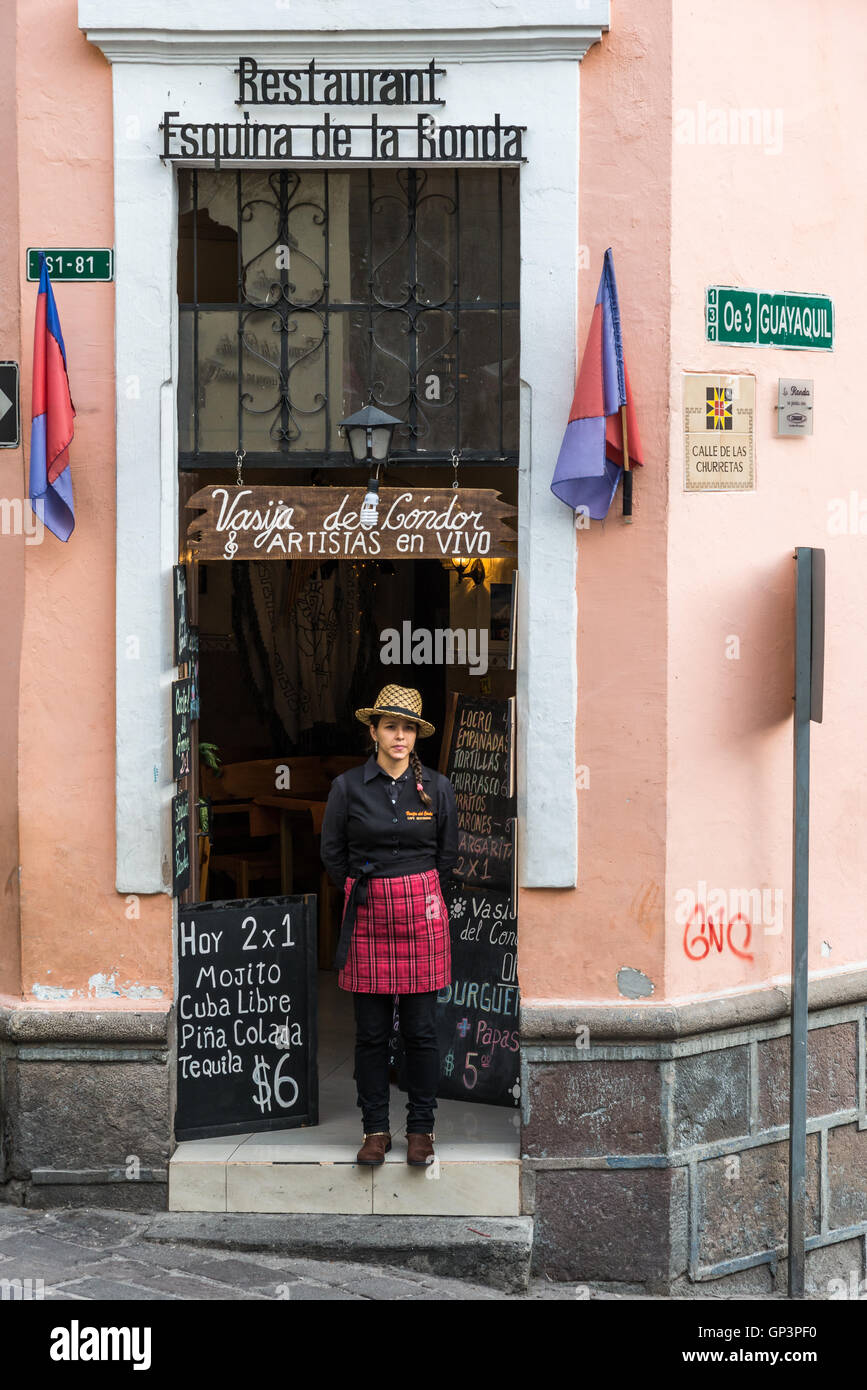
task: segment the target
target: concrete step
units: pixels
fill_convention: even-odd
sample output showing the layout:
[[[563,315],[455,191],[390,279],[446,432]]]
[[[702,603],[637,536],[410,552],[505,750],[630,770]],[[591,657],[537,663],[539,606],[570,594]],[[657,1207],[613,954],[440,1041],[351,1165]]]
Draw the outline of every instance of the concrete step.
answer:
[[[169,1211],[456,1216],[519,1216],[521,1163],[512,1143],[486,1144],[480,1157],[478,1145],[436,1142],[435,1160],[423,1168],[406,1165],[404,1140],[396,1137],[384,1164],[374,1167],[359,1165],[353,1160],[360,1140],[354,1133],[351,1144],[341,1146],[300,1146],[292,1143],[293,1131],[249,1137],[246,1143],[233,1147],[216,1140],[192,1141],[179,1145],[169,1164]]]
[[[320,1124],[306,1128],[264,1131],[179,1142],[169,1162],[169,1211],[456,1216],[514,1216],[521,1215],[519,1113],[509,1108],[439,1099],[435,1123],[435,1161],[424,1168],[407,1166],[403,1117],[406,1095],[394,1090],[392,1102],[392,1148],[379,1167],[362,1167],[354,1161],[362,1138],[350,1060],[346,1060],[320,1084]]]
[[[529,1285],[533,1230],[532,1217],[465,1219],[433,1216],[301,1214],[189,1213],[170,1211],[153,1215],[142,1234],[144,1239],[166,1243],[217,1247],[226,1250],[266,1252],[291,1258],[307,1258],[381,1265],[482,1283],[507,1292],[524,1292]]]

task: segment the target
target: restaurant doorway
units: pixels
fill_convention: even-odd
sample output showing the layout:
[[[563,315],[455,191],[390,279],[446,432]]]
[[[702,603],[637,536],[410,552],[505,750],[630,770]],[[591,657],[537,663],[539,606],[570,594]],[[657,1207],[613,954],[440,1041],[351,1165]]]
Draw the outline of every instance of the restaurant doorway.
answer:
[[[509,1158],[489,1196],[472,1198],[476,1215],[515,1208],[519,1075],[516,935],[503,913],[504,900],[512,900],[511,870],[478,852],[492,845],[488,767],[506,768],[512,754],[484,752],[501,744],[500,735],[473,739],[477,768],[461,762],[465,740],[457,735],[456,710],[476,715],[513,709],[514,561],[494,559],[474,564],[433,561],[241,561],[200,563],[192,568],[198,656],[198,719],[193,726],[199,821],[193,879],[182,911],[207,902],[250,921],[273,901],[305,896],[313,901],[317,985],[315,1006],[303,1021],[287,1011],[285,1025],[301,1020],[306,1050],[296,1063],[315,1070],[316,1120],[297,1129],[289,1112],[280,1128],[279,1092],[270,1088],[254,1125],[235,1124],[228,1142],[234,1162],[351,1163],[361,1135],[354,1079],[354,1018],[351,995],[338,988],[333,961],[344,897],[326,876],[319,854],[322,820],[331,780],[342,771],[367,760],[371,746],[367,727],[353,716],[389,682],[415,687],[436,733],[418,745],[423,765],[451,772],[463,829],[457,880],[447,897],[453,950],[453,985],[439,992],[442,1074],[435,1131],[454,1161],[464,1165],[477,1153]],[[401,1134],[406,1098],[398,1032],[391,1053],[392,1131]],[[318,1191],[299,1196],[285,1176],[278,1202],[302,1203],[312,1211],[333,1200]],[[239,1096],[269,1063],[267,1048],[257,1045],[240,1081]],[[173,1183],[194,1159],[197,1141],[181,1143]],[[198,1144],[210,1156],[213,1138]],[[418,1201],[417,1185],[403,1200]]]
[[[451,915],[455,981],[441,995],[443,1068],[437,1124],[456,1144],[481,1142],[506,1168],[487,1196],[465,1197],[475,1213],[516,1214],[519,1102],[514,731],[517,582],[514,509],[505,530],[513,541],[497,544],[497,507],[518,503],[518,170],[179,172],[179,552],[188,572],[198,718],[192,725],[191,777],[192,873],[182,904],[262,905],[279,896],[305,896],[316,903],[318,1123],[259,1135],[238,1126],[228,1145],[247,1162],[352,1162],[361,1135],[353,1074],[354,1021],[351,996],[337,988],[333,961],[343,896],[328,880],[318,856],[322,818],[332,778],[370,755],[370,735],[353,714],[390,682],[418,689],[435,734],[418,745],[423,764],[450,774],[457,793],[462,840]],[[212,551],[190,535],[190,500],[207,486],[294,498],[359,496],[371,470],[355,468],[337,423],[368,399],[402,420],[378,477],[381,488],[474,500],[491,543],[480,553],[433,543],[418,557],[353,545],[352,554],[325,554],[311,533],[307,555],[239,548],[234,531]],[[401,1057],[394,1038],[392,1130],[402,1130]],[[261,1207],[276,1210],[339,1210],[317,1190],[306,1205]]]

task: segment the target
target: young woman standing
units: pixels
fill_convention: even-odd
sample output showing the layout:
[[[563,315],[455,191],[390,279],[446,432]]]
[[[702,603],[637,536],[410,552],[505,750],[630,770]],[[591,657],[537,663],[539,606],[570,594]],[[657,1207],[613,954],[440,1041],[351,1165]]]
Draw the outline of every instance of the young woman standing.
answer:
[[[381,1164],[390,1148],[388,1056],[395,993],[399,996],[400,1030],[405,1049],[407,1080],[407,1163],[423,1166],[434,1153],[434,1114],[440,1062],[435,1019],[436,994],[452,978],[449,926],[443,886],[457,859],[457,813],[453,789],[447,777],[423,765],[415,749],[416,739],[434,734],[434,726],[422,718],[419,691],[389,684],[381,690],[373,707],[356,710],[356,718],[367,724],[375,747],[364,765],[338,775],[331,786],[322,827],[321,859],[334,884],[344,889],[344,912],[335,960],[340,987],[353,993],[356,1024],[355,1077],[363,1127],[363,1144],[356,1157],[360,1164]]]

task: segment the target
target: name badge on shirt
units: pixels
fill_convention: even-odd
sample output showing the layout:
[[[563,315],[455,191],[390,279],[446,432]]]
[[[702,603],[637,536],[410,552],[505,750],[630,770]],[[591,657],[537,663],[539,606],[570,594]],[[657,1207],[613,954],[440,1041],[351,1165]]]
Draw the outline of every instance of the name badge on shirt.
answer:
[[[434,814],[432,810],[407,810],[405,813],[407,818],[411,820],[428,820],[432,819]]]

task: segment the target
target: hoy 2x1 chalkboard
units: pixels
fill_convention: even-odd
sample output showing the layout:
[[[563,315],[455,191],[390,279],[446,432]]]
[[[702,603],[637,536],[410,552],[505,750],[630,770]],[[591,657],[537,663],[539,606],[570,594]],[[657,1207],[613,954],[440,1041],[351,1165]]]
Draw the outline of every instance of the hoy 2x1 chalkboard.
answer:
[[[180,1140],[318,1124],[317,1019],[317,920],[314,894],[182,905],[178,912],[177,1103],[174,1134]]]

